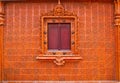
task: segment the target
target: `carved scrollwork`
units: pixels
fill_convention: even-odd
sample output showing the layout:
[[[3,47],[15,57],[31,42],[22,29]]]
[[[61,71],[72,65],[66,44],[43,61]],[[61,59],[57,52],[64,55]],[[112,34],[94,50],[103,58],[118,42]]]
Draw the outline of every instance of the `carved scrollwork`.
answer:
[[[54,10],[47,13],[42,14],[42,16],[74,16],[75,14],[71,12],[67,11],[65,11],[65,7],[64,9],[63,5],[59,4],[56,6],[54,7],[56,8],[52,9]]]
[[[58,4],[53,10],[54,17],[55,16],[63,16],[65,11],[64,7],[62,5]]]
[[[56,59],[54,61],[55,64],[61,66],[59,65],[64,65],[65,61],[64,61],[63,57],[58,56],[57,58],[56,56]]]

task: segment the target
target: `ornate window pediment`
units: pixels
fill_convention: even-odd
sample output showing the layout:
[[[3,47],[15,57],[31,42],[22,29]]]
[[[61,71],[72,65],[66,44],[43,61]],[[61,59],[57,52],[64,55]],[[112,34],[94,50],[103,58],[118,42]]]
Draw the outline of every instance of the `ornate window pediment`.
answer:
[[[73,13],[65,10],[65,8],[60,4],[59,4],[52,10],[54,11],[49,11],[51,12],[41,14],[40,23],[41,21],[41,27],[40,40],[40,44],[41,48],[40,51],[40,55],[35,58],[38,59],[43,59],[48,60],[46,59],[54,60],[54,63],[58,65],[62,65],[64,64],[66,59],[71,60],[77,60],[82,59],[80,55],[79,45],[80,47],[79,40],[78,23],[78,19],[77,15],[76,15]],[[54,51],[56,50],[52,51],[49,51],[48,46],[48,24],[50,24],[51,23],[57,23],[55,24],[62,23],[69,23],[71,27],[70,26],[71,31],[70,29],[71,39],[70,37],[71,41],[70,39],[71,45],[70,44],[71,48],[69,51],[58,51],[60,50],[56,51],[58,50]]]
[[[46,13],[43,13],[42,16],[77,16],[73,13],[65,10],[65,8],[60,4],[59,4],[56,6],[54,7],[56,8],[52,9],[54,10]]]

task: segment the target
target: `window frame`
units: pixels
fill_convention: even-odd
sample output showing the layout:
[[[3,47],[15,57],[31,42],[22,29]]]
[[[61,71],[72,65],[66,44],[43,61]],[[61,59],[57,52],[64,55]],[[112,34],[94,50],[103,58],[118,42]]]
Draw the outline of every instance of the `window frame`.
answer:
[[[68,11],[65,11],[64,7],[60,4],[59,4],[53,9],[54,10],[46,13],[42,13],[40,19],[40,48],[39,52],[40,52],[39,56],[36,57],[37,60],[53,60],[53,62],[57,65],[63,65],[65,64],[65,60],[79,60],[83,58],[80,55],[80,46],[79,42],[80,42],[79,34],[80,34],[78,30],[79,30],[78,28],[79,26],[78,19],[77,15]],[[71,23],[71,51],[49,51],[47,45],[48,47],[47,42],[47,31],[48,23]]]
[[[58,16],[60,17],[56,16],[43,16],[42,19],[42,26],[41,24],[42,28],[41,31],[42,29],[42,36],[41,34],[42,38],[41,37],[42,41],[41,44],[42,42],[42,48],[41,46],[42,50],[42,53],[45,55],[51,56],[49,55],[54,56],[52,55],[56,56],[58,55],[65,56],[75,56],[73,55],[77,54],[77,46],[76,48],[77,44],[77,39],[76,41],[77,37],[77,26],[75,25],[77,25],[76,21],[77,23],[77,18],[74,16],[68,16],[70,17],[66,16]],[[71,50],[69,51],[60,51],[52,52],[48,50],[48,39],[47,35],[48,31],[48,24],[50,23],[70,23],[71,25]]]

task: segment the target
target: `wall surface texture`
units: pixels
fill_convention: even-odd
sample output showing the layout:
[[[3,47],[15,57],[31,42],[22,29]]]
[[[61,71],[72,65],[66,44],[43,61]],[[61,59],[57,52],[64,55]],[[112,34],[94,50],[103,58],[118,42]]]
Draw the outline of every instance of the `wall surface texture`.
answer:
[[[4,50],[3,71],[3,80],[7,81],[12,80],[60,80],[58,81],[75,80],[115,80],[116,78],[116,72],[115,49],[115,29],[113,25],[114,11],[114,6],[113,2],[98,2],[96,1],[92,2],[66,1],[62,2],[66,10],[73,12],[74,12],[78,15],[79,19],[79,30],[80,36],[79,34],[80,42],[80,49],[81,55],[83,59],[78,61],[70,61],[68,60],[65,65],[61,66],[58,66],[54,64],[51,60],[46,60],[42,61],[34,59],[38,54],[39,56],[40,48],[40,19],[41,13],[44,13],[49,11],[53,9],[57,3],[58,2],[52,2],[48,1],[48,2],[33,3],[29,2],[7,2],[5,5],[5,20],[6,18],[5,24],[6,22],[4,29]]]

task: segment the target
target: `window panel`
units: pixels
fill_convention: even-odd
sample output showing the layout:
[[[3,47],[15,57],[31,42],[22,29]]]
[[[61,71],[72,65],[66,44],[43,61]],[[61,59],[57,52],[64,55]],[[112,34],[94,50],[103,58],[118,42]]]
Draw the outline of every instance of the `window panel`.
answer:
[[[70,50],[70,46],[72,46],[70,44],[71,40],[70,31],[71,33],[70,27],[70,23],[65,23],[67,24],[62,24],[60,25],[61,31],[60,30],[61,34],[61,49],[64,50]]]
[[[70,31],[71,33],[70,27],[70,23],[49,23],[48,26],[48,49],[51,50],[70,50],[70,46],[72,46],[70,44],[71,40]]]
[[[48,49],[50,50],[54,49],[58,49],[58,24],[51,23],[49,24],[48,25]]]

